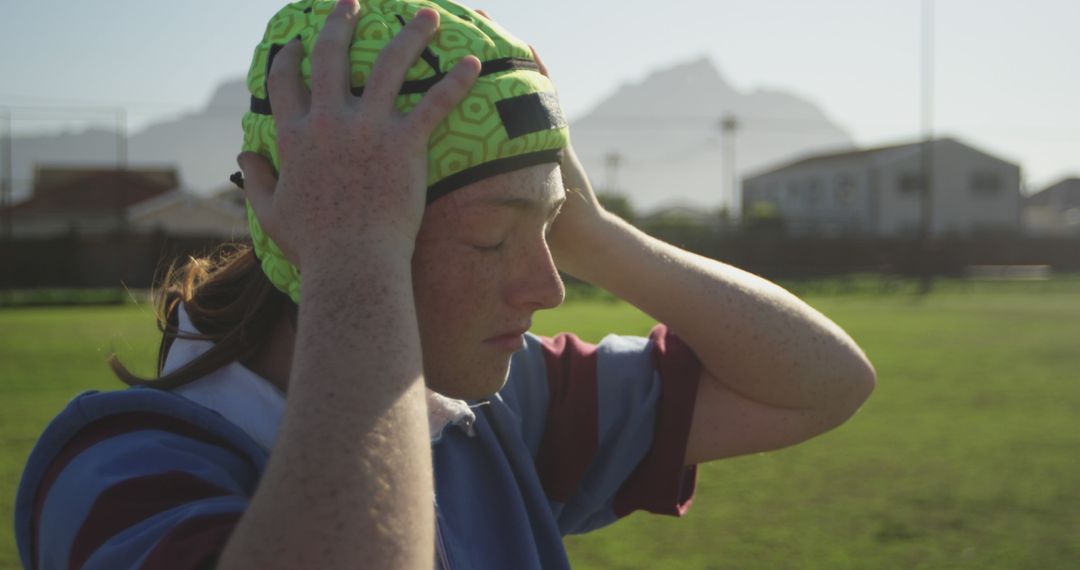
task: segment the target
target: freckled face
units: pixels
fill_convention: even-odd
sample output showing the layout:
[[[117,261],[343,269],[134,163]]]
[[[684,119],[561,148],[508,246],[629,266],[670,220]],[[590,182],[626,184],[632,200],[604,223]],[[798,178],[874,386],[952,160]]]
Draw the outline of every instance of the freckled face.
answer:
[[[428,387],[447,396],[462,399],[482,398],[499,390],[506,381],[512,350],[489,339],[528,327],[534,311],[558,306],[564,298],[564,289],[544,237],[565,195],[557,164],[535,166],[495,176],[458,189],[427,206],[412,259],[414,295],[423,350],[425,378]]]

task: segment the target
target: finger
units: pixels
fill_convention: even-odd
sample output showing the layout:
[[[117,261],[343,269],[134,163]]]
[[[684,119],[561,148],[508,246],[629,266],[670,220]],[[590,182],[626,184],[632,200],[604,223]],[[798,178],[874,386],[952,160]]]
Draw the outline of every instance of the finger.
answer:
[[[540,73],[546,77],[551,78],[549,74],[548,69],[543,62],[535,48],[530,44],[529,46],[532,53],[534,59],[539,69]]]
[[[270,161],[258,153],[247,151],[241,153],[237,158],[237,162],[243,172],[244,182],[243,191],[251,206],[260,222],[268,221],[271,215],[274,192],[277,180],[276,174]]]
[[[299,40],[294,39],[284,46],[274,57],[267,79],[268,94],[274,119],[278,123],[302,116],[306,113],[309,103],[309,95],[300,77],[300,67],[303,54],[303,49]]]
[[[442,121],[449,113],[466,95],[478,77],[481,67],[480,60],[471,54],[464,58],[442,79],[431,88],[416,107],[409,113],[407,120],[411,127],[423,134],[425,143],[428,136],[438,123]]]
[[[490,21],[493,21],[489,14],[485,11],[481,9],[476,9],[475,12],[480,15],[486,19]]]
[[[391,108],[409,69],[418,58],[432,38],[439,25],[439,14],[431,9],[425,8],[419,10],[397,35],[380,52],[361,98],[363,105],[377,110]]]
[[[353,38],[359,11],[358,0],[340,0],[329,15],[312,49],[312,105],[322,107],[334,107],[342,105],[349,94],[350,70],[348,50]]]

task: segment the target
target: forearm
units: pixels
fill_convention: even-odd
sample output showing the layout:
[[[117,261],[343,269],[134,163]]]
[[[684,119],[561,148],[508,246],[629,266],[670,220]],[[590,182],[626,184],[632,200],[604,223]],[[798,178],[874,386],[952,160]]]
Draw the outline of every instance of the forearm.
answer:
[[[433,558],[433,488],[420,343],[413,300],[408,256],[396,256],[357,263],[305,268],[297,336],[285,415],[274,451],[256,493],[229,542],[221,561],[220,568],[351,568],[359,565],[375,568],[430,568]],[[342,273],[349,266],[357,268],[350,274]]]
[[[674,329],[692,348],[710,374],[732,390],[761,403],[790,409],[849,410],[862,402],[873,387],[874,371],[862,351],[842,329],[798,298],[773,283],[726,264],[696,255],[651,237],[614,216],[600,211],[596,222],[587,225],[587,234],[572,237],[575,242],[589,245],[577,249],[580,255],[564,255],[557,259],[562,270],[608,290]]]

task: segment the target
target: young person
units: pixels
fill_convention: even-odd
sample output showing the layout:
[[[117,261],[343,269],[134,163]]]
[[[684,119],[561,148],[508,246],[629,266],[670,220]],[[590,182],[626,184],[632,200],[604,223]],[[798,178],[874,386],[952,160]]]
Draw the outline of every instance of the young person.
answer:
[[[792,445],[838,426],[853,414],[874,388],[874,370],[856,344],[832,322],[773,283],[651,238],[602,210],[573,152],[546,71],[528,47],[479,15],[446,0],[374,2],[308,0],[285,7],[270,24],[249,75],[253,110],[244,118],[246,151],[240,158],[255,244],[218,260],[195,260],[173,276],[162,297],[163,338],[157,380],[141,381],[114,365],[135,389],[79,395],[47,428],[28,462],[17,500],[16,535],[26,568],[430,568],[504,568],[567,568],[561,536],[598,529],[637,509],[679,516],[690,506],[698,463]],[[527,333],[533,312],[559,305],[564,295],[557,268],[611,291],[661,321],[647,338],[610,336],[594,346],[568,334],[546,339]]]

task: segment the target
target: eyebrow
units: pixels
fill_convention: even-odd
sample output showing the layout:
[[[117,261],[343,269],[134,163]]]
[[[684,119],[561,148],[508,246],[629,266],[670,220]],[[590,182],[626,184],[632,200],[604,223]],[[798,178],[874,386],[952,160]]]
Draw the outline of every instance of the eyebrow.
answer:
[[[542,201],[529,198],[519,197],[501,197],[485,199],[481,203],[488,205],[500,207],[506,207],[526,212],[534,212],[546,210],[546,219],[551,220],[560,207],[567,200],[565,195],[550,203],[544,209]]]

